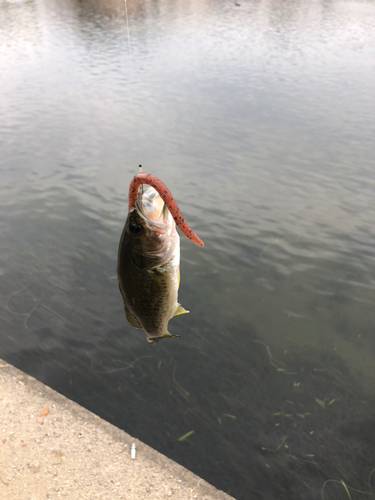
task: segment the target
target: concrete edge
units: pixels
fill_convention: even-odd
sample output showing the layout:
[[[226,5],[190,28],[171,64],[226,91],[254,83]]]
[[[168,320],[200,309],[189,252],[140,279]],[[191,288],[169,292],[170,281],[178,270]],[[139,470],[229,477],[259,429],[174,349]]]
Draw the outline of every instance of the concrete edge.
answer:
[[[116,442],[123,443],[129,443],[129,449],[132,443],[136,443],[137,456],[141,456],[144,463],[144,468],[153,468],[157,467],[161,472],[161,476],[173,477],[174,482],[179,484],[179,487],[185,487],[198,493],[200,498],[205,498],[215,500],[229,500],[234,498],[219,490],[181,465],[175,462],[149,446],[118,428],[76,403],[67,398],[41,382],[23,372],[5,361],[0,359],[0,379],[7,379],[19,382],[30,392],[36,396],[51,402],[69,412],[74,421],[73,425],[78,428],[83,428],[83,421],[85,425],[90,424]]]

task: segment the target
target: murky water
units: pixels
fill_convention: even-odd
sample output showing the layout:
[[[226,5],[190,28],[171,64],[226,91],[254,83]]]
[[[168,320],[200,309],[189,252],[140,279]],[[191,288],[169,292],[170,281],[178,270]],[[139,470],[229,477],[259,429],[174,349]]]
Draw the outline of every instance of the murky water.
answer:
[[[0,198],[0,356],[141,439],[239,499],[319,499],[348,499],[342,480],[353,498],[364,498],[375,489],[375,347],[375,179],[373,170],[375,151],[375,4],[371,1],[239,1],[240,6],[224,0],[128,1],[134,82],[132,78],[122,0],[0,1],[0,53],[1,75],[0,123],[1,173]],[[170,331],[182,337],[149,347],[143,333],[127,325],[115,276],[118,241],[127,212],[127,189],[139,163],[166,182],[194,230],[206,241],[203,249],[182,238],[180,302],[192,313],[171,320]],[[194,430],[185,441],[177,438]]]

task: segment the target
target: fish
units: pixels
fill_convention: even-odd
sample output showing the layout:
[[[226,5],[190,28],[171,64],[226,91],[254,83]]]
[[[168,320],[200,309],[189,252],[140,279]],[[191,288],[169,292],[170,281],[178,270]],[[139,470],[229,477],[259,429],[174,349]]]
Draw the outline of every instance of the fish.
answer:
[[[178,301],[178,292],[180,280],[180,238],[176,229],[176,225],[190,240],[203,247],[203,242],[188,225],[169,190],[161,180],[151,174],[139,173],[131,181],[129,191],[128,216],[119,242],[117,272],[119,287],[123,300],[126,317],[131,326],[144,329],[148,343],[153,344],[164,338],[179,337],[168,332],[168,323],[171,318],[188,312]]]

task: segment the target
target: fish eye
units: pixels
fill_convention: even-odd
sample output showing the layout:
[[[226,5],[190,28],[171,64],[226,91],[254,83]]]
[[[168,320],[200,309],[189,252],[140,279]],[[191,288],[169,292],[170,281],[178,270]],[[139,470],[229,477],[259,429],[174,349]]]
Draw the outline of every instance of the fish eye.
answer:
[[[141,225],[137,223],[134,222],[130,224],[129,229],[131,234],[135,235],[139,235],[141,234],[143,229]]]

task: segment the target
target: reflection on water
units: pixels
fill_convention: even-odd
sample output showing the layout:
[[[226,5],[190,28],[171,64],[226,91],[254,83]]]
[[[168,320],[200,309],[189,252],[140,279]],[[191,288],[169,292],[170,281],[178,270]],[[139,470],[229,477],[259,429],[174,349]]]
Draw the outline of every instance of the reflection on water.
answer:
[[[342,484],[327,481],[333,479],[359,491],[374,492],[375,442],[375,338],[374,334],[375,260],[374,103],[375,9],[372,1],[240,1],[240,7],[229,1],[128,1],[134,72],[131,84],[123,1],[38,1],[0,2],[2,87],[0,134],[1,161],[0,212],[0,356],[173,458],[238,499],[317,499],[323,490],[324,499],[349,498]],[[116,280],[117,245],[126,216],[127,187],[140,162],[169,186],[188,221],[206,243],[203,250],[182,239],[180,300],[192,313],[172,319],[169,330],[182,338],[149,347],[142,333],[127,325]],[[178,437],[194,429],[189,439],[179,442]],[[349,489],[352,499],[365,495]]]

